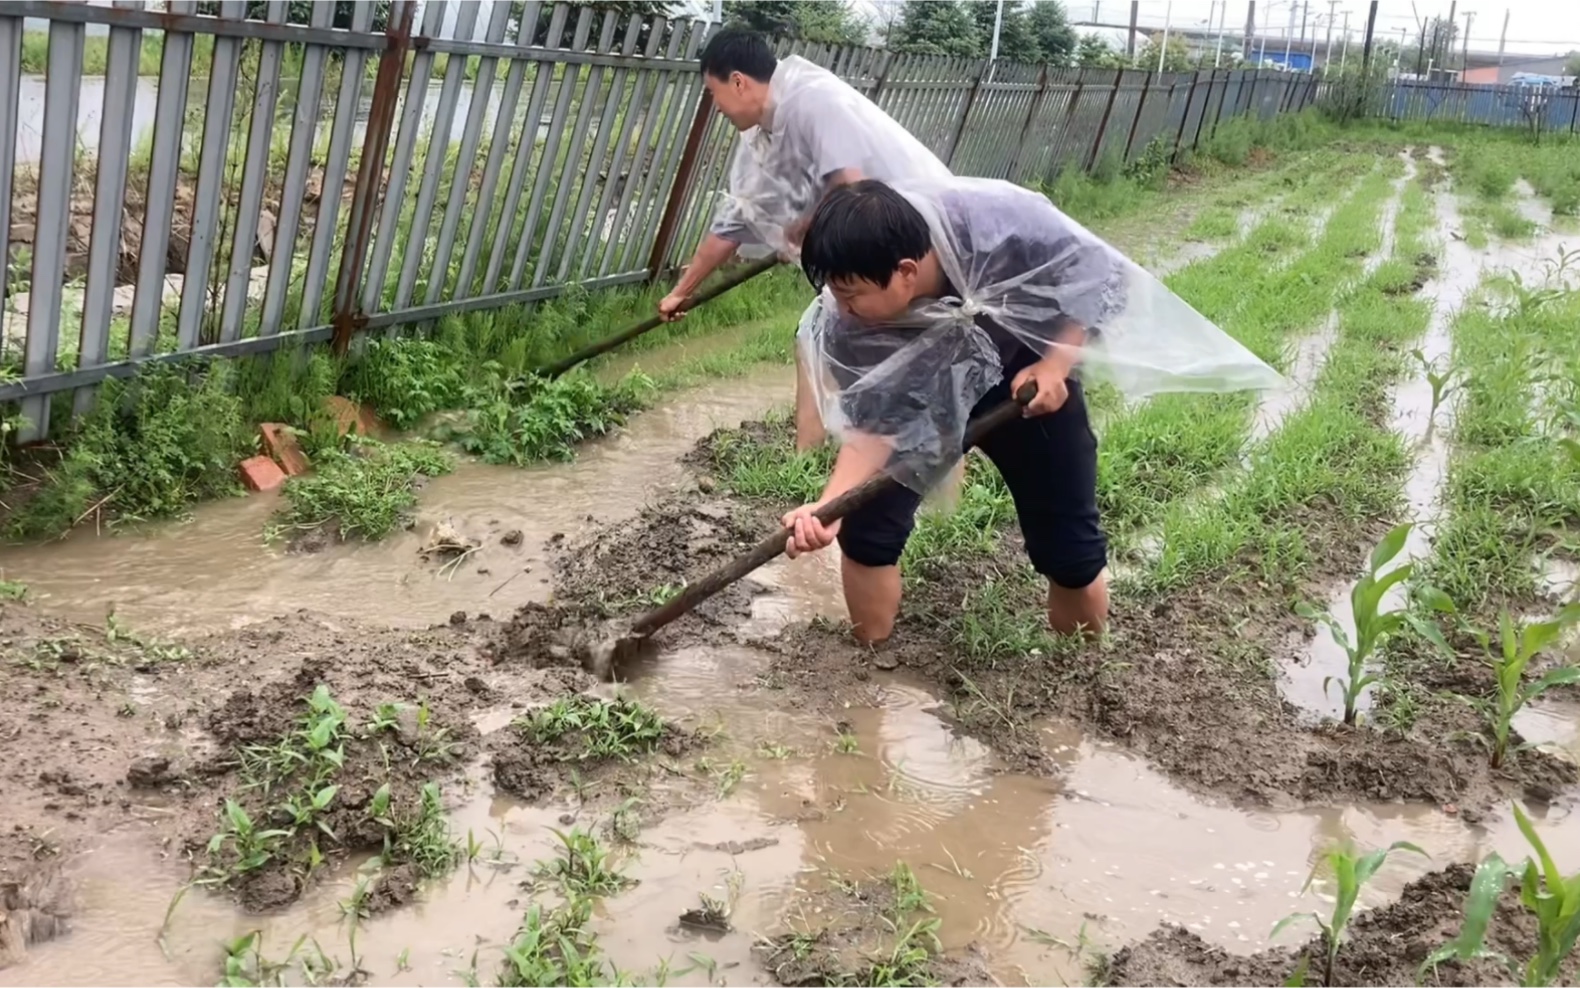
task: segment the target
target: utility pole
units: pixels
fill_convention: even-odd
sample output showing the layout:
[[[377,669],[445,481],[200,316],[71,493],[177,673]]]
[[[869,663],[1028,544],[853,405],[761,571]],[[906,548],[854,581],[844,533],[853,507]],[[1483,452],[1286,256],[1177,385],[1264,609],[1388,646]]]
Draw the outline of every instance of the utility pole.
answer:
[[[1242,46],[1242,59],[1249,61],[1254,50],[1255,43],[1256,21],[1255,17],[1256,9],[1256,0],[1248,0],[1247,14],[1245,28],[1245,35]]]
[[[1004,9],[1004,0],[997,0],[996,11],[989,58],[990,62],[997,61],[1002,21]]]
[[[1340,69],[1341,79],[1344,75],[1347,62],[1347,52],[1349,37],[1348,20],[1350,12],[1346,11],[1344,24],[1341,55],[1341,65]]]
[[[1214,66],[1215,70],[1219,68],[1220,64],[1225,36],[1225,29],[1228,0],[1224,0],[1219,16],[1219,29],[1214,61]]]
[[[1159,55],[1157,71],[1159,74],[1163,71],[1171,22],[1172,8],[1172,0],[1169,0],[1166,10],[1165,23]]]
[[[1506,8],[1505,17],[1500,37],[1498,52],[1498,65],[1501,66],[1504,61],[1504,56],[1508,29],[1511,11]]]
[[[1302,11],[1300,40],[1304,44],[1307,39],[1307,32],[1309,17],[1309,1],[1301,5]]]
[[[1290,21],[1285,30],[1286,45],[1283,62],[1283,67],[1285,71],[1290,70],[1290,61],[1292,49],[1293,32],[1294,24],[1295,8],[1292,4],[1290,12]]]
[[[1464,14],[1466,21],[1465,33],[1462,43],[1461,78],[1463,80],[1463,74],[1468,68],[1468,48],[1473,21],[1476,15],[1474,11],[1465,11]]]
[[[1336,5],[1339,0],[1329,0],[1330,10],[1323,52],[1323,73],[1324,77],[1328,76],[1331,65],[1331,56],[1332,34],[1336,16]]]
[[[1457,25],[1457,0],[1451,0],[1449,13],[1446,25],[1446,32],[1439,32],[1443,43],[1441,52],[1434,50],[1434,57],[1440,66],[1446,70],[1451,60],[1453,35]],[[1442,36],[1446,33],[1446,37]]]
[[[1377,17],[1379,0],[1371,0],[1369,10],[1365,34],[1363,54],[1362,77],[1369,79],[1369,70],[1373,46],[1375,26]]]
[[[1139,0],[1132,0],[1131,5],[1129,28],[1126,50],[1127,59],[1133,63],[1135,56],[1136,35],[1139,16]]]

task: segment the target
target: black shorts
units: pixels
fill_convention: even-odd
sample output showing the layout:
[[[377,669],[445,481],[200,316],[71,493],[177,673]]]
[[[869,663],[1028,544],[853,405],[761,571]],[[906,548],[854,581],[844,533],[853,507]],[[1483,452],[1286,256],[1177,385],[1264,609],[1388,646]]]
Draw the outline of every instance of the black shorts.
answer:
[[[1027,552],[1036,571],[1060,587],[1076,590],[1090,585],[1107,566],[1106,538],[1100,524],[1096,490],[1097,440],[1091,429],[1080,381],[1070,379],[1066,403],[1053,414],[1013,420],[984,437],[977,447],[995,464],[1013,498]],[[907,488],[897,486],[845,518],[837,539],[845,556],[860,565],[878,567],[897,565],[912,530],[922,496]],[[1001,383],[986,394],[973,411],[973,418],[1009,399],[1009,382],[1020,368],[1012,368]]]

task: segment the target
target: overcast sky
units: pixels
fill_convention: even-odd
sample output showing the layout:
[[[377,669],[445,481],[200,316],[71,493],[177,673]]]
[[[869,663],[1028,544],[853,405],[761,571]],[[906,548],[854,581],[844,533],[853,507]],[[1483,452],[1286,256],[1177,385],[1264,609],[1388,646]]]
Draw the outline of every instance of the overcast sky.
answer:
[[[1496,4],[1475,0],[1460,0],[1455,19],[1464,30],[1467,10],[1474,15],[1470,20],[1469,40],[1472,50],[1497,51],[1506,12],[1508,16],[1507,52],[1540,55],[1580,50],[1580,3],[1575,0],[1500,0]],[[1244,29],[1248,0],[1140,0],[1140,25],[1161,31],[1166,19],[1175,25],[1205,27],[1210,15],[1215,25],[1226,1],[1228,29]],[[1401,28],[1415,36],[1419,18],[1449,15],[1449,0],[1380,0],[1377,34],[1398,40]],[[1309,0],[1311,21],[1317,25],[1307,30],[1325,38],[1329,11],[1340,28],[1348,11],[1351,36],[1358,41],[1363,35],[1369,0]],[[1068,0],[1066,7],[1073,21],[1128,23],[1130,0]],[[1258,25],[1276,33],[1290,25],[1291,10],[1306,0],[1257,0]],[[894,17],[901,0],[850,0],[851,4],[876,23]],[[678,5],[685,11],[704,16],[712,7],[710,0],[684,0]],[[483,0],[474,34],[481,35],[494,0]],[[450,2],[441,34],[451,35],[458,4]],[[1296,13],[1295,26],[1298,37],[1300,20]],[[44,27],[29,21],[28,28]],[[105,5],[110,0],[88,0]]]

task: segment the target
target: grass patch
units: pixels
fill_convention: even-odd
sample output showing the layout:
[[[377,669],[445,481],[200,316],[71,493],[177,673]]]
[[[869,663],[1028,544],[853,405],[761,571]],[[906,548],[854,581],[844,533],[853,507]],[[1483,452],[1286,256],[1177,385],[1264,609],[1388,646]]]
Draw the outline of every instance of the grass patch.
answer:
[[[652,751],[666,735],[668,727],[655,711],[636,701],[622,696],[612,700],[578,694],[559,698],[548,706],[516,721],[516,729],[535,744],[555,746],[559,760],[616,759],[628,761]]]
[[[383,443],[363,438],[344,450],[330,449],[318,453],[313,473],[289,479],[284,488],[284,503],[273,523],[274,533],[302,533],[330,528],[343,540],[377,541],[407,524],[416,501],[416,486],[422,479],[450,473],[455,459],[438,447],[426,442]]]

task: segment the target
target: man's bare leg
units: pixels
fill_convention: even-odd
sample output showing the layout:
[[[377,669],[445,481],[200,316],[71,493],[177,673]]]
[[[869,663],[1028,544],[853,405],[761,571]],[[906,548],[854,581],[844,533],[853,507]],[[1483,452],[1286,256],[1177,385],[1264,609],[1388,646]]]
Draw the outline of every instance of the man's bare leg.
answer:
[[[1048,597],[1048,619],[1051,630],[1058,634],[1073,634],[1080,630],[1090,637],[1096,637],[1106,629],[1109,606],[1109,595],[1107,585],[1107,573],[1106,568],[1093,582],[1080,589],[1064,588],[1050,582]]]
[[[871,644],[886,640],[891,634],[898,615],[902,588],[899,566],[870,567],[858,564],[846,557],[841,560],[843,590],[848,610],[853,626],[853,635],[860,642]]]
[[[797,346],[795,356],[797,375],[796,383],[795,406],[796,452],[804,452],[821,445],[826,437],[820,412],[815,401],[802,354]]]

